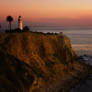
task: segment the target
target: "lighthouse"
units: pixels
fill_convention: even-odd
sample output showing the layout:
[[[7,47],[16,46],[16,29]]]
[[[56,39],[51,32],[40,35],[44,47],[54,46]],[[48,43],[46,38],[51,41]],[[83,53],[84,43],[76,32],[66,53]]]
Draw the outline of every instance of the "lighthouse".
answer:
[[[23,28],[22,17],[20,15],[18,18],[18,28],[22,30]]]

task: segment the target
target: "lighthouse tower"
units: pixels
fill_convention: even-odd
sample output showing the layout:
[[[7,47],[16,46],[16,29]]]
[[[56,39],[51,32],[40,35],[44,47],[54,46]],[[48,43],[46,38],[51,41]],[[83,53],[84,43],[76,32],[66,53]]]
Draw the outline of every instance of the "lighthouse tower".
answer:
[[[23,28],[22,17],[20,15],[18,18],[18,28],[22,30]]]

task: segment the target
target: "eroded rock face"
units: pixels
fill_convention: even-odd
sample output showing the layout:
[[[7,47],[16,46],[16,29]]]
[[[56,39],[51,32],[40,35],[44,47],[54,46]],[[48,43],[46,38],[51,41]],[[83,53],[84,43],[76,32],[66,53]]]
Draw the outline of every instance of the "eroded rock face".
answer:
[[[57,61],[61,61],[61,63],[65,63],[65,62],[67,63],[72,61],[74,56],[75,56],[75,55],[71,47],[70,41],[67,37],[62,34],[55,35],[51,34],[53,35],[38,34],[36,33],[32,33],[28,32],[30,33],[12,33],[4,34],[0,34],[0,50],[8,53],[9,54],[10,54],[16,57],[22,61],[25,61],[26,63],[30,63],[30,61],[32,58],[40,61],[42,63],[41,61],[45,62],[44,61],[43,59],[48,60],[48,59],[52,60],[56,58],[56,59],[60,59]]]
[[[68,75],[71,70],[75,68],[74,61],[76,56],[73,50],[72,50],[70,42],[68,38],[62,34],[45,34],[39,33],[41,34],[26,32],[28,33],[16,33],[0,34],[0,90],[1,90],[0,92],[37,92],[50,92],[54,90],[56,92],[60,89],[61,81],[62,80]],[[59,89],[58,87],[59,85]]]
[[[30,66],[29,66],[25,63],[22,61],[21,61],[13,56],[2,52],[0,50],[0,90],[1,90],[0,92],[24,92],[22,91],[27,89],[25,88],[29,88],[30,84],[31,86],[34,80],[34,75],[33,77],[32,73],[30,69]]]

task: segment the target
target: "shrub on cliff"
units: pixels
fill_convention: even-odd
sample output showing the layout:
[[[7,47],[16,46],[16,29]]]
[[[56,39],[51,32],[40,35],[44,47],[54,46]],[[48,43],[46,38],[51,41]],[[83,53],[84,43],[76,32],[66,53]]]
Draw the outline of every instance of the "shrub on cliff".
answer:
[[[30,31],[30,28],[27,26],[26,25],[23,29],[24,32],[26,32]]]

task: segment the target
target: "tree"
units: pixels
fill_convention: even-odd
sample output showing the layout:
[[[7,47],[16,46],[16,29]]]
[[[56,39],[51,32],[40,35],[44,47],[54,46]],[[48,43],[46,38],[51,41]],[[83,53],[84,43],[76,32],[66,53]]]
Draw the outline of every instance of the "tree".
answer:
[[[23,31],[30,31],[29,27],[27,26],[26,25],[23,29]]]
[[[1,23],[0,25],[0,30],[1,28]]]
[[[0,32],[1,30],[1,23],[0,25]]]
[[[7,16],[6,21],[9,22],[9,27],[11,32],[11,24],[13,20],[13,17],[11,16]]]

